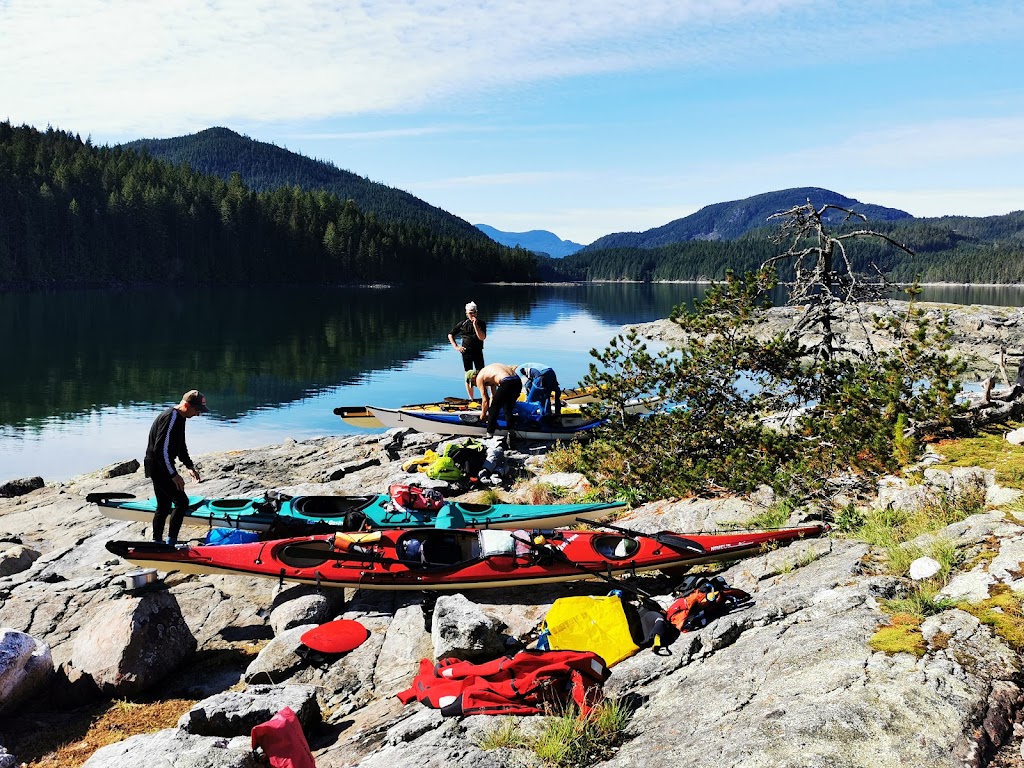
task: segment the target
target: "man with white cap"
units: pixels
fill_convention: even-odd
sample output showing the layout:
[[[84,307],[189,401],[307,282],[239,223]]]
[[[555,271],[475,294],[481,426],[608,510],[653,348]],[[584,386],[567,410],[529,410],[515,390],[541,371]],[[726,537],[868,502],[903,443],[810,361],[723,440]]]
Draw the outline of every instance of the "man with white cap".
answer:
[[[189,504],[188,497],[184,491],[185,479],[177,472],[176,460],[180,460],[197,484],[201,479],[188,452],[185,440],[185,420],[208,411],[205,395],[193,389],[183,395],[179,404],[165,410],[157,416],[151,427],[144,462],[146,476],[151,479],[157,503],[153,521],[153,540],[159,542],[162,538],[164,525],[173,506],[166,543],[176,545],[178,533]]]
[[[485,367],[483,352],[484,341],[486,337],[486,323],[477,316],[477,304],[472,301],[465,305],[466,319],[456,324],[448,335],[448,339],[453,348],[461,354],[465,373],[465,384],[468,398],[473,399],[476,373]]]

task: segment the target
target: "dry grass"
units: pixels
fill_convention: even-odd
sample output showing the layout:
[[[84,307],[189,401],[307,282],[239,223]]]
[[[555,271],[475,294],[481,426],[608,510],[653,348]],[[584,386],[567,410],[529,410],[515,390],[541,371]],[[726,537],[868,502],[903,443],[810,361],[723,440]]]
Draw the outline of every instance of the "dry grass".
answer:
[[[99,702],[67,712],[33,713],[25,716],[6,729],[9,737],[5,747],[29,768],[77,768],[85,763],[98,749],[139,734],[151,733],[175,727],[180,717],[195,705],[197,698],[181,698],[150,700],[146,697],[135,701],[120,700]],[[229,643],[227,647],[198,651],[191,659],[188,674],[206,678],[223,670],[243,670],[268,641],[243,640]],[[196,696],[203,695],[184,686],[175,691],[175,695]]]
[[[521,489],[521,495],[524,499],[524,503],[535,505],[543,505],[556,504],[562,502],[562,497],[557,494],[557,488],[544,483],[532,482]]]
[[[58,722],[40,723],[22,738],[16,737],[8,746],[9,750],[25,763],[26,768],[79,768],[100,748],[126,739],[137,734],[152,733],[175,726],[179,718],[195,704],[194,700],[172,699],[148,703],[134,703],[121,700],[80,709],[69,713]]]

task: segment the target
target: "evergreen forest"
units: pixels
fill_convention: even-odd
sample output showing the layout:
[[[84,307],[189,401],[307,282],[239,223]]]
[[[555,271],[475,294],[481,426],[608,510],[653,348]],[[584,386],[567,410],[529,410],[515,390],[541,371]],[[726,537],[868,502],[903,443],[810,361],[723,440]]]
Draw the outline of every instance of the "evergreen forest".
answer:
[[[456,279],[466,281],[530,281],[536,278],[536,257],[527,251],[505,247],[478,235],[460,236],[400,220],[385,220],[332,193],[289,186],[258,192],[247,187],[236,173],[227,181],[126,149],[93,146],[90,141],[52,128],[44,131],[0,121],[0,288],[24,286],[159,284],[183,280],[191,284],[322,283],[353,284],[373,282],[404,283]]]
[[[913,250],[913,257],[880,240],[868,238],[856,241],[848,253],[854,269],[864,273],[882,272],[892,282],[910,283],[914,281],[986,284],[1024,283],[1024,210],[1000,216],[922,218],[848,223],[834,230],[838,234],[864,228],[880,232]],[[773,242],[774,228],[762,227],[733,240],[695,240],[676,242],[654,248],[622,247],[582,251],[561,259],[540,259],[540,277],[548,281],[581,280],[686,281],[724,279],[727,269],[739,274],[755,270],[768,259],[782,252],[786,246]],[[784,266],[780,271],[780,280],[792,280],[792,270]]]
[[[881,232],[913,251],[913,257],[881,240],[860,240],[849,254],[854,270],[871,273],[877,269],[895,282],[1024,283],[1024,211],[989,217],[914,218],[903,212],[862,203],[819,188],[791,189],[715,205],[647,233],[612,234],[561,260],[496,243],[470,224],[409,194],[221,128],[169,140],[143,140],[119,147],[100,147],[67,132],[0,123],[0,289],[18,287],[160,284],[183,280],[196,285],[288,283],[307,284],[417,283],[456,280],[468,282],[659,281],[722,280],[728,269],[738,274],[753,270],[788,247],[773,240],[777,230],[765,213],[795,196],[837,198],[870,219],[837,225],[836,234],[864,227]]]
[[[223,127],[214,127],[186,136],[163,139],[141,139],[120,146],[178,165],[187,165],[194,170],[229,180],[237,172],[247,187],[258,193],[296,186],[307,191],[322,190],[336,195],[343,200],[352,200],[361,211],[373,214],[384,221],[398,221],[425,227],[437,233],[462,239],[486,242],[486,236],[473,225],[402,190],[372,181],[349,171],[338,168],[329,162],[310,158],[273,144],[254,140]]]

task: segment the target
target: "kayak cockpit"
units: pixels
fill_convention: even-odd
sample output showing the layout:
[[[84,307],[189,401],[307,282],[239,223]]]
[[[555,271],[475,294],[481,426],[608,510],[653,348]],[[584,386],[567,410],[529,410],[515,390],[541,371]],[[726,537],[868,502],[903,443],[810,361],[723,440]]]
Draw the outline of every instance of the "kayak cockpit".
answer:
[[[292,509],[300,515],[311,519],[324,520],[342,518],[351,512],[362,510],[377,500],[378,496],[300,496],[292,500]]]
[[[477,560],[480,556],[479,532],[473,531],[438,529],[416,529],[403,534],[396,542],[396,553],[399,560],[412,565],[441,566],[457,565]]]
[[[276,557],[282,565],[293,568],[310,568],[324,564],[334,552],[333,544],[328,540],[313,540],[288,543],[276,553]]]
[[[619,560],[633,558],[641,549],[640,543],[637,539],[617,534],[605,534],[592,538],[593,549],[602,557],[609,560]]]

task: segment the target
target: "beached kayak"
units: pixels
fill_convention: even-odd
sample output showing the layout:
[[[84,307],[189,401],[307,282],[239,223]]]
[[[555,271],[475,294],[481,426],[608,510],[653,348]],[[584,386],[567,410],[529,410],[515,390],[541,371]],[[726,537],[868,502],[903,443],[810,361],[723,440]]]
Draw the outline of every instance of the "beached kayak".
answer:
[[[479,400],[455,397],[448,397],[441,401],[428,403],[401,405],[400,410],[432,413],[473,414],[479,415],[481,404]],[[349,425],[364,428],[383,428],[387,426],[378,419],[367,406],[342,406],[334,409],[334,413]],[[591,387],[560,390],[563,407],[578,412],[579,406],[597,402],[599,398],[596,389]],[[520,400],[525,400],[525,392],[520,396]]]
[[[480,504],[447,500],[439,511],[397,508],[388,494],[352,496],[291,496],[273,493],[263,497],[247,498],[209,498],[189,495],[189,510],[182,523],[193,526],[241,528],[245,530],[266,531],[274,524],[328,524],[341,531],[359,530],[367,526],[374,529],[434,526],[449,528],[519,528],[523,527],[554,528],[574,524],[581,519],[593,522],[625,507],[621,502],[540,505],[518,504]],[[89,493],[87,500],[100,506],[102,514],[113,519],[150,522],[156,509],[156,498],[140,500],[127,493]]]
[[[479,530],[422,528],[300,537],[249,544],[178,546],[147,542],[112,541],[106,549],[138,566],[182,573],[259,576],[290,582],[340,587],[404,590],[462,590],[549,583],[605,577],[657,569],[676,569],[710,562],[732,560],[761,553],[765,548],[820,534],[826,529],[822,524],[766,531],[690,535],[662,532],[647,535],[604,531]]]
[[[479,411],[447,411],[415,410],[366,406],[366,410],[383,426],[389,428],[410,428],[419,432],[458,436],[487,437],[486,420],[480,420]],[[512,437],[523,440],[554,441],[585,437],[590,431],[604,423],[602,420],[587,416],[578,410],[565,411],[558,417],[551,417],[540,422],[517,421],[511,433]],[[497,422],[495,435],[504,436],[510,433],[502,416]]]

